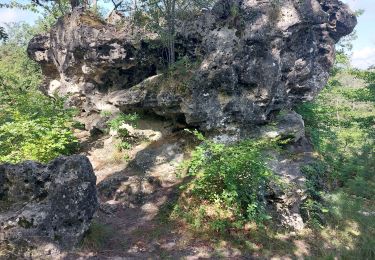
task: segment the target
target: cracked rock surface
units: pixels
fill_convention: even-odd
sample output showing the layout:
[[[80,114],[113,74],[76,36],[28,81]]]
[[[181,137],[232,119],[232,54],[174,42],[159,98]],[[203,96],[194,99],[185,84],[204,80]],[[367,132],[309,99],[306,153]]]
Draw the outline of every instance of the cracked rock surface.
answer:
[[[96,187],[96,179],[90,162],[85,156],[76,155],[67,157],[60,157],[45,165],[29,161],[14,165],[10,164],[0,164],[0,258],[4,257],[8,259],[14,257],[18,259],[24,257],[47,259],[56,257],[63,250],[73,248],[78,244],[84,234],[89,228],[92,218],[98,207]]]
[[[266,123],[281,109],[291,108],[297,103],[313,99],[326,83],[334,62],[335,52],[334,45],[340,38],[351,33],[356,24],[355,15],[346,5],[337,0],[289,0],[279,1],[267,0],[263,1],[249,0],[219,0],[211,10],[203,12],[187,21],[181,21],[177,27],[176,54],[179,58],[186,57],[191,63],[183,73],[177,73],[169,77],[164,73],[166,65],[161,62],[164,53],[160,46],[160,39],[154,34],[143,29],[126,25],[122,29],[99,20],[89,13],[79,9],[60,19],[47,35],[40,35],[31,40],[28,50],[30,57],[40,63],[46,76],[45,92],[50,94],[57,92],[63,95],[71,93],[71,104],[78,107],[87,116],[105,111],[128,111],[135,110],[148,111],[180,121],[203,130],[223,130],[234,127],[240,129]]]

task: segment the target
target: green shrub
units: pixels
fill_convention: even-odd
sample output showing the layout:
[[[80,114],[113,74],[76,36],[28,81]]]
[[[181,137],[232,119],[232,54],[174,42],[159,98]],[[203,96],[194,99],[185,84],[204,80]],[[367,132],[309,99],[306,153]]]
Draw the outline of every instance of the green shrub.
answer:
[[[135,137],[131,136],[128,130],[128,129],[121,127],[125,124],[129,124],[133,126],[134,127],[136,126],[136,122],[139,118],[139,116],[136,112],[132,114],[122,114],[118,115],[112,119],[107,122],[108,125],[111,130],[116,131],[116,136],[119,142],[117,143],[116,147],[119,152],[122,152],[131,149],[133,144],[136,142]],[[129,155],[125,155],[125,159],[127,160]]]
[[[72,130],[74,110],[64,108],[64,99],[47,97],[41,93],[38,89],[42,81],[42,76],[39,66],[28,58],[26,52],[26,46],[33,33],[36,29],[26,24],[13,25],[9,30],[9,38],[7,42],[0,44],[0,162],[9,162],[16,163],[25,160],[34,160],[42,162],[47,162],[62,154],[68,155],[76,150],[77,146],[77,140],[74,136]]]
[[[305,176],[306,180],[305,187],[306,185],[306,198],[303,202],[301,206],[301,213],[305,221],[313,226],[318,227],[322,227],[326,223],[325,219],[325,215],[328,211],[327,204],[324,198],[327,190],[328,166],[325,162],[321,161],[317,161],[304,166],[301,170]]]
[[[321,227],[325,225],[321,232],[327,234],[323,238],[324,243],[331,244],[332,250],[331,255],[345,259],[373,259],[375,255],[374,247],[375,227],[374,217],[370,214],[374,212],[375,184],[375,166],[374,151],[375,130],[374,126],[375,112],[374,96],[375,71],[346,71],[342,69],[336,69],[326,88],[320,93],[315,101],[299,105],[298,112],[304,117],[307,134],[311,137],[316,151],[319,155],[319,161],[304,168],[303,171],[306,177],[307,197],[302,206],[303,214],[310,224]],[[345,78],[356,84],[343,84],[341,78]],[[354,76],[365,81],[362,86],[358,81],[354,82]],[[324,257],[327,252],[324,248]]]
[[[136,113],[132,113],[134,114],[121,114],[112,119],[108,121],[108,125],[112,131],[113,130],[118,131],[123,124],[128,123],[135,123],[139,118],[138,114]]]
[[[369,162],[374,161],[374,151],[370,148],[374,146],[374,139],[375,133],[373,125],[375,118],[375,111],[373,87],[371,72],[361,73],[357,72],[356,75],[362,75],[367,82],[366,87],[356,88],[349,86],[344,86],[338,81],[340,74],[330,80],[328,86],[322,91],[314,102],[305,103],[298,107],[298,112],[304,117],[307,133],[311,138],[315,148],[329,166],[330,175],[328,180],[332,185],[343,186],[350,180],[368,171],[372,171]]]
[[[25,160],[33,160],[41,162],[47,162],[55,158],[60,155],[67,155],[72,153],[77,149],[78,141],[74,136],[71,128],[74,111],[64,109],[62,99],[52,100],[40,93],[32,91],[22,91],[18,92],[13,90],[11,94],[3,95],[0,85],[0,102],[2,102],[0,116],[0,162],[7,162],[16,163]]]
[[[224,210],[230,210],[236,219],[251,220],[259,223],[269,218],[265,211],[263,195],[266,189],[267,184],[273,176],[272,172],[267,168],[263,152],[262,152],[269,144],[264,141],[258,141],[248,140],[227,146],[206,140],[192,152],[192,158],[186,165],[188,175],[195,177],[191,183],[190,190],[191,194],[200,201],[204,201],[222,206]],[[196,133],[199,139],[203,139],[202,135]]]
[[[125,141],[123,141],[118,144],[117,145],[118,150],[122,151],[131,149],[132,145],[129,143]]]

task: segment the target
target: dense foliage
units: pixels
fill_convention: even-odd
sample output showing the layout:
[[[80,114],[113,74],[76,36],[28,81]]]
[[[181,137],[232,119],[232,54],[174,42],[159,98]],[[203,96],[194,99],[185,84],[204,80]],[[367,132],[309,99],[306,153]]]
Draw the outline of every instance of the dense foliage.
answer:
[[[119,142],[118,141],[117,147],[119,151],[123,151],[131,149],[133,144],[136,143],[136,137],[131,135],[128,130],[125,126],[127,125],[132,128],[136,126],[136,123],[139,118],[139,116],[136,112],[132,114],[120,114],[114,117],[107,122],[109,129],[116,132],[116,136]]]
[[[337,67],[327,86],[319,95],[316,101],[299,106],[299,112],[304,116],[307,132],[310,137],[319,156],[319,160],[310,165],[306,166],[304,170],[307,180],[308,197],[304,205],[304,209],[309,218],[310,223],[325,226],[322,233],[333,229],[337,232],[327,237],[331,240],[338,239],[339,243],[335,247],[341,249],[340,254],[343,258],[354,259],[371,259],[375,257],[375,252],[374,248],[375,226],[374,216],[369,213],[375,211],[375,152],[374,148],[375,134],[375,96],[374,92],[375,82],[375,71],[361,71]]]
[[[312,139],[315,149],[322,155],[322,159],[329,164],[331,173],[329,176],[332,185],[342,186],[352,179],[359,178],[373,167],[374,160],[374,144],[375,130],[373,126],[375,118],[374,87],[374,82],[367,82],[366,87],[345,86],[335,77],[333,77],[326,88],[320,94],[318,98],[315,102],[302,105],[298,110],[304,117],[308,132]],[[359,77],[371,79],[372,72],[355,72]],[[345,75],[341,73],[336,77],[342,77]]]
[[[0,162],[19,162],[25,160],[33,160],[46,162],[56,157],[61,154],[69,154],[75,150],[77,142],[71,130],[72,123],[73,111],[65,109],[63,99],[59,98],[49,98],[42,94],[38,89],[42,80],[42,76],[39,67],[27,57],[26,50],[26,46],[30,38],[38,29],[25,24],[13,25],[8,28],[9,36],[8,41],[0,45],[0,148]]]
[[[231,145],[218,144],[213,141],[207,140],[199,133],[195,131],[195,134],[203,143],[193,150],[190,160],[183,165],[182,169],[187,169],[187,176],[194,177],[189,184],[185,195],[193,199],[190,201],[186,201],[179,205],[185,205],[181,208],[177,207],[176,213],[191,212],[184,215],[197,227],[202,228],[202,223],[206,222],[215,230],[223,230],[232,225],[237,225],[242,226],[245,222],[250,221],[260,223],[270,218],[266,213],[264,196],[267,185],[275,177],[266,165],[264,158],[264,152],[266,147],[270,147],[270,141],[262,141],[247,140]]]

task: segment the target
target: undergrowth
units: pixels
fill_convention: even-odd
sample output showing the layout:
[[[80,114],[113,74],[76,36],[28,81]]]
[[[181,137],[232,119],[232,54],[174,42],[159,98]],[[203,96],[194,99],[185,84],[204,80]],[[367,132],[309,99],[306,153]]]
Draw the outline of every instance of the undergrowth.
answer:
[[[321,92],[315,101],[303,104],[297,110],[305,119],[306,133],[314,145],[316,160],[302,168],[306,183],[306,193],[301,208],[303,217],[308,225],[302,231],[292,232],[281,229],[268,220],[262,197],[264,189],[273,177],[266,166],[262,151],[272,144],[249,140],[229,146],[214,143],[205,139],[201,134],[195,133],[202,143],[192,153],[191,159],[183,165],[187,184],[183,185],[181,194],[168,215],[169,220],[200,238],[204,238],[214,244],[223,241],[246,252],[253,252],[266,258],[276,256],[293,258],[322,259],[375,259],[375,195],[374,122],[375,111],[374,100],[374,72],[344,72],[332,77],[326,89]],[[354,76],[364,80],[361,86],[354,80]],[[347,83],[343,84],[343,78],[347,79]]]
[[[117,140],[117,144],[116,145],[117,151],[114,152],[113,157],[113,161],[120,164],[124,160],[128,160],[129,156],[126,151],[130,150],[133,146],[138,140],[137,136],[132,136],[128,129],[135,128],[139,119],[139,115],[137,113],[125,114],[121,113],[113,117],[111,112],[103,111],[101,115],[108,118],[107,125],[109,131],[113,131]]]
[[[186,55],[178,60],[171,66],[166,69],[163,73],[162,80],[158,83],[158,87],[164,90],[180,95],[184,95],[188,93],[188,85],[190,84],[195,71],[200,64],[200,60],[194,61],[190,60]]]
[[[38,65],[29,58],[26,51],[28,40],[38,31],[37,25],[33,27],[26,24],[17,24],[9,25],[7,31],[9,35],[7,42],[0,44],[0,163],[5,162],[17,163],[26,160],[35,160],[41,162],[47,162],[62,154],[68,155],[76,151],[78,142],[73,133],[74,122],[73,118],[75,111],[64,107],[64,99],[56,97],[47,97],[39,91],[39,87],[42,82],[42,78],[41,71]]]
[[[347,259],[375,259],[375,165],[374,150],[375,130],[374,126],[375,118],[374,88],[375,84],[375,71],[356,71],[351,70],[347,71],[339,71],[330,80],[326,88],[322,91],[314,102],[303,104],[298,108],[298,112],[304,116],[307,133],[310,137],[319,156],[318,161],[305,167],[307,182],[308,197],[304,205],[305,214],[309,214],[309,223],[320,228],[318,237],[337,251],[330,250],[323,252],[317,249],[320,245],[313,244],[316,250],[315,255],[323,257],[337,257]],[[350,82],[345,85],[341,82],[345,78]],[[364,83],[358,84],[358,78]]]
[[[195,131],[194,133],[203,143],[192,152],[191,159],[183,164],[181,168],[185,169],[186,175],[192,179],[187,185],[183,187],[185,190],[174,210],[175,216],[181,216],[194,227],[198,229],[205,228],[223,232],[231,227],[241,228],[247,222],[254,222],[261,224],[270,219],[266,212],[264,195],[270,180],[276,178],[266,165],[263,151],[272,145],[267,141],[261,141],[247,140],[231,145],[226,145],[213,142],[204,138],[203,135]]]
[[[306,180],[306,197],[301,206],[301,213],[306,223],[310,225],[315,228],[322,228],[326,223],[326,215],[329,211],[328,206],[324,198],[325,193],[327,190],[327,185],[326,180],[328,176],[327,165],[323,162],[317,161],[304,166],[301,170],[305,176]]]
[[[41,162],[47,162],[61,155],[69,155],[78,149],[78,140],[74,137],[72,129],[74,110],[69,110],[64,108],[64,100],[60,98],[51,100],[40,93],[32,91],[12,91],[11,94],[1,96],[0,102],[2,102],[0,116],[0,162],[7,162],[16,163],[25,160],[35,160]],[[0,83],[0,95],[2,94],[1,81]]]

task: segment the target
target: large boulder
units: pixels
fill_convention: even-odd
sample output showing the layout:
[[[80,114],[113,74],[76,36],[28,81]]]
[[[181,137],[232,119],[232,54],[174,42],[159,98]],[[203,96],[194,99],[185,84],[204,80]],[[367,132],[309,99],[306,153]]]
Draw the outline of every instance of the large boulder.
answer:
[[[356,24],[356,18],[347,6],[336,0],[319,1],[315,0],[256,1],[256,0],[239,1],[219,0],[211,12],[191,23],[182,33],[182,37],[191,41],[199,42],[204,54],[202,62],[193,79],[193,83],[189,85],[190,95],[185,99],[182,108],[188,123],[202,125],[207,129],[227,127],[231,124],[251,125],[264,123],[270,119],[274,113],[284,108],[291,107],[302,101],[312,100],[327,82],[330,70],[333,66],[335,54],[335,44],[341,37],[350,33]]]
[[[178,58],[187,57],[187,64],[183,64],[179,71],[169,71],[168,75],[155,75],[163,66],[162,60],[165,53],[161,47],[161,41],[153,34],[131,25],[120,27],[106,23],[83,11],[78,9],[69,15],[60,19],[48,35],[35,37],[30,43],[28,50],[29,55],[41,64],[48,77],[45,89],[49,94],[55,91],[62,94],[73,93],[73,103],[87,113],[97,113],[102,110],[147,110],[198,127],[204,130],[243,128],[249,126],[263,124],[272,118],[281,109],[293,107],[297,103],[313,99],[326,83],[335,58],[335,44],[342,37],[351,33],[356,24],[356,18],[346,5],[337,0],[285,0],[281,1],[269,0],[262,1],[252,0],[219,0],[212,9],[195,16],[188,21],[180,21],[177,27],[176,48]]]
[[[70,249],[77,245],[89,227],[93,216],[98,207],[96,187],[96,179],[91,164],[87,158],[79,155],[67,157],[60,157],[45,165],[30,161],[14,165],[10,164],[0,165],[0,257],[5,259],[14,258],[20,259],[24,257],[35,259],[44,259],[49,258],[54,259],[64,250]]]

